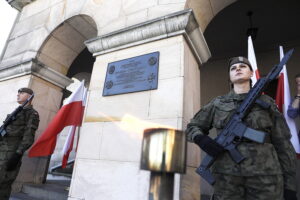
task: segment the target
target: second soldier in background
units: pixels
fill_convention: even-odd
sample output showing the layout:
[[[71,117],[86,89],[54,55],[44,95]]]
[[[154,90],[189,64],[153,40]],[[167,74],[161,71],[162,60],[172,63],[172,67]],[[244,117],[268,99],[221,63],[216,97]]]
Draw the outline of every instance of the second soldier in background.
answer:
[[[17,114],[16,119],[6,127],[6,134],[0,142],[0,200],[8,200],[11,192],[11,186],[18,174],[21,166],[21,160],[24,153],[34,142],[34,136],[39,124],[39,115],[37,111],[33,108],[30,101],[25,105],[23,110]],[[18,90],[17,101],[19,104],[23,104],[34,92],[29,88],[22,88]]]

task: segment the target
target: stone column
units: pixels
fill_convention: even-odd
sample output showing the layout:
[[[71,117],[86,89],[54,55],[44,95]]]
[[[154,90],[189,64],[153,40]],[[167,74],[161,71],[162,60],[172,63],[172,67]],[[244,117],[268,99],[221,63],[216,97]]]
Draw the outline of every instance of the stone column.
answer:
[[[5,119],[6,115],[12,112],[18,105],[16,101],[17,92],[19,88],[24,87],[32,88],[35,93],[35,96],[33,100],[33,107],[39,112],[40,118],[40,123],[35,138],[37,138],[47,126],[61,106],[62,94],[62,89],[64,88],[72,82],[72,80],[46,66],[34,59],[30,59],[21,63],[17,61],[13,64],[8,65],[2,64],[0,66],[0,90],[2,93],[0,100],[0,117],[2,122]],[[23,163],[18,177],[14,184],[14,190],[18,191],[24,182],[41,183],[45,180],[48,168],[49,157],[33,158],[28,158],[27,151],[23,157]]]
[[[188,9],[139,24],[105,35],[86,41],[86,45],[96,58],[90,84],[88,102],[82,127],[69,196],[69,200],[86,199],[120,200],[118,199],[144,200],[148,199],[150,172],[140,170],[141,145],[143,130],[147,128],[164,127],[170,127],[181,130],[185,129],[187,123],[194,114],[200,107],[200,65],[210,57],[210,52],[198,24],[195,19],[192,10]],[[159,60],[158,88],[153,90],[108,96],[102,96],[107,67],[109,63],[158,51],[160,53]],[[200,151],[189,143],[187,163],[187,175],[175,175],[174,200],[200,199],[200,178],[194,171],[200,161]]]

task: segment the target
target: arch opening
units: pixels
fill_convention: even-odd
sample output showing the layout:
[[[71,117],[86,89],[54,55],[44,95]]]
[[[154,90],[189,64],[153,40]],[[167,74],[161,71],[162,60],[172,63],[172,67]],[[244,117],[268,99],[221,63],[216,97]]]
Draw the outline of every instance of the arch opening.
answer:
[[[70,67],[75,59],[86,47],[84,41],[94,37],[97,35],[97,29],[96,24],[92,18],[86,15],[77,15],[65,21],[56,28],[48,37],[38,52],[37,59],[39,61],[47,66],[64,75],[67,75]]]
[[[68,19],[59,25],[47,38],[39,50],[36,58],[38,61],[73,80],[73,83],[62,90],[61,106],[64,100],[79,86],[80,81],[85,80],[85,86],[88,88],[95,59],[85,46],[84,41],[93,38],[97,36],[97,29],[96,24],[92,18],[86,15],[78,15]],[[71,175],[73,167],[72,164],[65,169],[61,169],[62,158],[63,156],[62,150],[68,134],[68,130],[66,129],[59,134],[55,150],[50,159],[47,172],[62,172],[66,175]],[[75,158],[74,150],[69,157],[69,161]],[[76,148],[77,136],[74,141],[73,149]]]

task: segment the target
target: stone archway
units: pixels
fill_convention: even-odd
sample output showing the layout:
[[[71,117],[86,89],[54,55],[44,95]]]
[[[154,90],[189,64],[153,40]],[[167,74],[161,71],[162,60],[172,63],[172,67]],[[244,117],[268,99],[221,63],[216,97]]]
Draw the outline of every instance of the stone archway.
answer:
[[[93,64],[94,59],[91,53],[88,52],[85,45],[84,46],[84,41],[94,37],[97,35],[97,30],[96,25],[92,18],[86,15],[77,15],[68,19],[59,25],[47,38],[37,53],[36,60],[44,65],[61,74],[66,76],[71,79],[73,77],[78,78],[78,73],[79,75],[79,79],[83,77],[88,79],[91,77],[80,76],[83,72],[87,72],[90,76]],[[80,66],[78,63],[82,63],[87,61],[86,57],[90,57],[87,62],[88,66],[84,65]],[[63,141],[58,140],[57,145],[60,149],[63,144]],[[55,158],[60,155],[54,153],[52,156],[56,161],[62,158]],[[64,94],[57,100],[61,102],[65,98]],[[45,174],[47,170],[46,168]]]
[[[188,8],[192,8],[196,19],[198,21],[200,28],[203,32],[205,31],[208,25],[218,13],[231,4],[237,1],[238,0],[228,0],[224,1],[212,0],[187,0],[186,3],[186,7]]]
[[[69,68],[75,59],[86,47],[83,42],[96,36],[97,34],[97,30],[96,25],[92,18],[86,15],[78,15],[70,18],[65,21],[58,26],[48,37],[45,41],[42,46],[39,50],[36,58],[39,61],[64,75],[67,75]]]
[[[95,59],[89,51],[85,48],[74,60],[70,66],[66,75],[74,81],[69,86],[65,88],[62,99],[64,101],[70,94],[76,90],[82,80],[84,80],[85,87],[88,89],[89,87],[93,66]],[[55,150],[51,156],[48,173],[57,172],[67,172],[63,175],[71,176],[73,169],[73,162],[75,158],[78,141],[78,136],[80,133],[80,128],[77,128],[77,133],[76,131],[74,142],[73,149],[70,153],[68,161],[72,162],[66,169],[62,169],[61,166],[62,162],[63,154],[62,150],[66,140],[69,130],[70,129],[64,129],[59,135],[57,140],[57,144]]]

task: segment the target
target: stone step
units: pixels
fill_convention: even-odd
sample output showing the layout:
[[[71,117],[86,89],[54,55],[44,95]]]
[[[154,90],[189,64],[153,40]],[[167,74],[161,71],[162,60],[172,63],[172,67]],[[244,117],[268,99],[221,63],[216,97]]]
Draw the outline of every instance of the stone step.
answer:
[[[36,198],[35,198],[28,195],[29,194],[21,193],[14,193],[16,194],[12,194],[9,199],[10,200],[41,200]]]
[[[57,180],[67,180],[71,181],[72,173],[71,175],[63,173],[60,173],[54,172],[50,174],[48,172],[47,177],[47,183],[48,181]]]
[[[10,200],[18,200],[23,198],[25,200],[67,200],[68,198],[68,191],[70,184],[70,180],[49,180],[44,184],[24,184],[21,193],[13,194]]]

